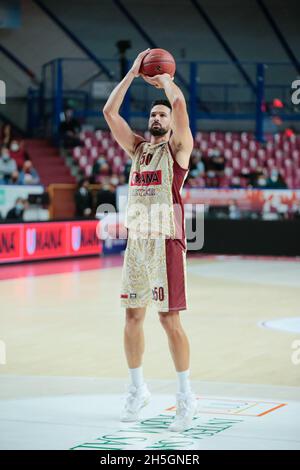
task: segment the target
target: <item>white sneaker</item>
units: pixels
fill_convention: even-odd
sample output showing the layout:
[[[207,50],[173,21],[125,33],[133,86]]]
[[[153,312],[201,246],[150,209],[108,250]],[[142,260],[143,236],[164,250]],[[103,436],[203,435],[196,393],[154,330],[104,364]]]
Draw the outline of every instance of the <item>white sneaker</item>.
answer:
[[[191,428],[192,424],[193,418],[197,413],[198,409],[198,402],[194,393],[190,392],[184,393],[180,392],[176,394],[176,415],[173,421],[169,427],[169,431],[181,432],[189,428]]]
[[[148,389],[147,385],[144,383],[143,385],[137,388],[133,384],[129,385],[128,390],[127,396],[125,398],[125,403],[124,408],[121,414],[120,420],[123,422],[128,422],[137,421],[139,418],[139,414],[140,410],[144,407],[150,402],[151,394]]]

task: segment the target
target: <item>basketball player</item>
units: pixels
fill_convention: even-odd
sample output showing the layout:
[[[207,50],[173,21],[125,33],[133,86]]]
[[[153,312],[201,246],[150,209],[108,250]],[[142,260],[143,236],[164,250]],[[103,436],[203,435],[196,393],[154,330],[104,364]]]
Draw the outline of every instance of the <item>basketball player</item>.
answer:
[[[141,76],[150,84],[165,91],[167,99],[154,102],[151,107],[149,121],[150,143],[133,132],[127,123],[119,114],[119,110],[128,89],[134,79],[140,76],[140,67],[142,61],[149,49],[139,54],[128,73],[112,92],[104,106],[103,113],[114,137],[119,144],[133,159],[129,181],[128,205],[125,225],[128,231],[128,238],[122,275],[121,303],[126,309],[126,321],[124,335],[124,346],[131,379],[121,421],[138,421],[140,411],[149,401],[151,396],[143,377],[142,361],[144,350],[143,324],[147,305],[154,303],[159,313],[160,321],[167,335],[170,350],[178,376],[178,387],[176,397],[176,417],[168,429],[181,432],[189,427],[197,410],[197,400],[191,389],[189,377],[189,342],[180,321],[180,311],[186,309],[186,269],[185,265],[186,247],[183,206],[181,199],[181,189],[187,175],[193,143],[184,95],[168,73],[151,77]],[[164,207],[164,211],[151,210]]]

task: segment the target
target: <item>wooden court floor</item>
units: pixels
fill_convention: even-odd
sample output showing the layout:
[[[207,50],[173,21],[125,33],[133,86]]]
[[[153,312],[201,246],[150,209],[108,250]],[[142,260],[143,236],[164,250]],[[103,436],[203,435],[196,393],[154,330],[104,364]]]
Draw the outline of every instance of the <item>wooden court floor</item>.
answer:
[[[296,260],[273,260],[212,257],[196,257],[188,259],[188,310],[180,313],[182,323],[189,338],[191,353],[191,380],[300,387],[300,365],[292,362],[293,342],[300,339],[300,331],[290,332],[265,328],[260,324],[269,320],[300,317],[300,262]],[[121,279],[121,266],[98,269],[66,272],[8,279],[0,281],[1,312],[0,317],[0,339],[6,346],[6,364],[0,365],[0,374],[19,376],[64,376],[120,379],[128,377],[123,345],[124,312],[119,305],[119,295]],[[175,379],[175,371],[170,354],[166,335],[160,323],[157,312],[151,308],[147,313],[144,327],[146,346],[144,358],[144,375],[150,379]]]

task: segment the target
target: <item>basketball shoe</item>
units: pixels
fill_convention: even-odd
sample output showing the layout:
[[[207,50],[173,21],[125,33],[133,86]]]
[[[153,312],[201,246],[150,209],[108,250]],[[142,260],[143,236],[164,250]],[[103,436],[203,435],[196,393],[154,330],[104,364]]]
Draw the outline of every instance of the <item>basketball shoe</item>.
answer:
[[[181,432],[187,429],[192,427],[193,417],[197,414],[198,408],[198,402],[194,393],[190,392],[185,393],[179,392],[176,395],[176,415],[173,421],[169,427],[169,431]]]
[[[139,414],[142,408],[146,406],[150,402],[151,394],[148,389],[147,385],[145,383],[139,387],[136,387],[132,384],[129,385],[127,394],[124,399],[125,401],[124,407],[121,414],[120,419],[123,422],[128,422],[137,421],[139,418]]]

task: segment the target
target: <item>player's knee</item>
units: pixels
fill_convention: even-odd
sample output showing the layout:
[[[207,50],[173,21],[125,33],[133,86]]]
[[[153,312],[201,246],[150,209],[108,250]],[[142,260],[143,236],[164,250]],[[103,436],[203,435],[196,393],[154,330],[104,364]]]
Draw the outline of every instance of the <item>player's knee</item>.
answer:
[[[178,312],[169,312],[165,313],[160,313],[159,315],[161,324],[167,332],[171,334],[175,334],[180,331],[179,315]]]
[[[144,317],[144,313],[142,312],[138,309],[127,309],[126,312],[126,326],[130,328],[132,328],[140,326],[143,324]]]

